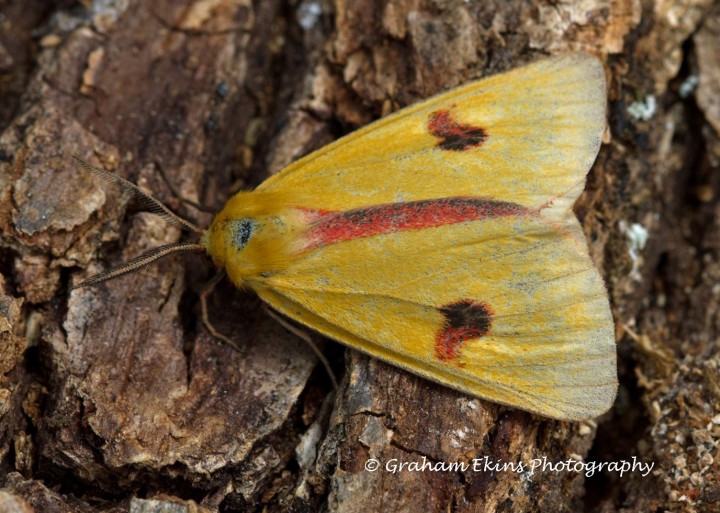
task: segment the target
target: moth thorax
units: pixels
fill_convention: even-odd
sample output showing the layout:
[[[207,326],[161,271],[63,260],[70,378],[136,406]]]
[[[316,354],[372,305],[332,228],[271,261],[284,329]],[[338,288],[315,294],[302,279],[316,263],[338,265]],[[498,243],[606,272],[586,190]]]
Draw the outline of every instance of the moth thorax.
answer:
[[[235,251],[240,252],[245,248],[255,232],[257,227],[257,222],[254,220],[249,218],[229,219],[226,228],[226,245],[229,245]]]

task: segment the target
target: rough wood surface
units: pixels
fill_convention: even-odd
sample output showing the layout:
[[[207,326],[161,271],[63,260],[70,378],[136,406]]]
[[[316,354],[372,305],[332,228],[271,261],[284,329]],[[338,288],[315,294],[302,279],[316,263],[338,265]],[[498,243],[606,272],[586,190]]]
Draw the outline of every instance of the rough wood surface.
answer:
[[[262,1],[241,0],[0,2],[0,511],[100,512],[203,511],[595,511],[600,512],[715,511],[719,495],[720,408],[720,2],[710,0],[541,2],[436,0]],[[183,235],[151,215],[138,211],[125,195],[72,166],[74,153],[136,182],[185,215],[205,225],[211,217],[184,205],[171,190],[217,210],[232,192],[255,185],[293,160],[380,116],[465,81],[567,50],[584,50],[603,58],[609,79],[609,133],[576,209],[609,287],[617,328],[621,389],[614,409],[596,422],[570,423],[552,421],[464,396],[328,342],[324,348],[344,380],[336,395],[310,349],[266,315],[256,297],[224,285],[211,299],[216,327],[242,344],[240,353],[210,338],[198,320],[197,295],[213,271],[200,256],[175,259],[92,289],[69,291],[83,277]],[[621,461],[634,457],[655,465],[651,474],[599,472],[592,476],[566,471],[367,471],[365,462],[519,462],[545,457],[549,460]]]

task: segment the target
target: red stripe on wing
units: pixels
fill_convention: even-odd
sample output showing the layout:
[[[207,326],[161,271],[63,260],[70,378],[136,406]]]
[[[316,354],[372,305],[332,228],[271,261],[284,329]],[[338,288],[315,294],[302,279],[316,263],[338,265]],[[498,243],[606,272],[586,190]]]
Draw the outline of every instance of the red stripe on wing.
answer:
[[[481,198],[453,197],[445,198],[388,204],[330,213],[313,211],[317,217],[304,235],[306,250],[355,239],[409,230],[418,230],[471,221],[510,216],[535,215],[537,211],[528,209],[516,203],[490,200]]]

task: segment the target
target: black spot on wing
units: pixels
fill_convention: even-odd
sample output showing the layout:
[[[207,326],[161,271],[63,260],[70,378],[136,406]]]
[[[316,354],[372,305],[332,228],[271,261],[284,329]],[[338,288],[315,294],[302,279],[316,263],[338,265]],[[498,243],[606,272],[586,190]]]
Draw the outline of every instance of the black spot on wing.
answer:
[[[488,133],[486,129],[458,122],[447,110],[439,110],[431,113],[428,124],[428,129],[431,134],[439,139],[437,147],[444,150],[455,151],[462,151],[472,148],[481,146],[488,138]]]
[[[440,361],[449,362],[456,360],[463,345],[466,341],[479,338],[487,334],[490,330],[494,313],[485,303],[469,299],[462,299],[437,308],[444,318],[444,324],[436,334],[435,343],[435,354]]]

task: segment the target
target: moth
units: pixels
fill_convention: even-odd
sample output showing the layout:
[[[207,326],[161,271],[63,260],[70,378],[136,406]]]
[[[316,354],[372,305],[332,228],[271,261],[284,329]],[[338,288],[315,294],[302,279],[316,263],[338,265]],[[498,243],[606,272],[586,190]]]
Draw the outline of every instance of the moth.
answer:
[[[180,250],[203,249],[237,287],[251,289],[274,310],[324,335],[425,378],[475,396],[557,419],[578,420],[595,417],[612,407],[617,388],[614,326],[604,282],[589,257],[586,240],[572,209],[599,150],[605,127],[605,73],[599,60],[586,54],[569,54],[551,58],[459,87],[387,116],[295,162],[251,191],[234,194],[205,231],[175,216],[155,200],[155,211],[202,234],[200,243],[183,243],[158,249],[126,265],[83,282],[81,286],[112,278]]]

